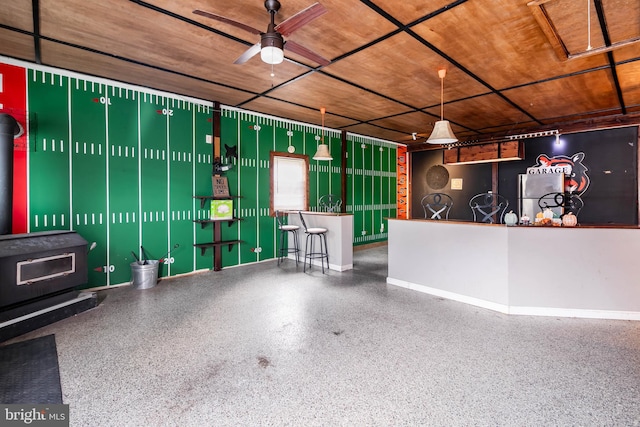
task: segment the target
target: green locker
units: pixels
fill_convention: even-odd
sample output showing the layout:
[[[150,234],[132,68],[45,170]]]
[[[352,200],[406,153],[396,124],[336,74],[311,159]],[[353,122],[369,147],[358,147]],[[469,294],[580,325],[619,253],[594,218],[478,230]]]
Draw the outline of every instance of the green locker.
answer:
[[[240,238],[243,242],[240,246],[240,264],[251,263],[260,260],[255,249],[259,246],[257,233],[258,227],[258,206],[259,190],[256,184],[258,177],[258,148],[259,134],[263,128],[257,122],[257,117],[241,114],[240,119],[239,165],[238,172],[238,181],[240,192],[238,202],[239,209],[238,214],[242,219],[240,223]]]
[[[211,180],[213,156],[213,144],[207,141],[207,135],[213,136],[212,123],[212,107],[197,104],[195,108],[195,134],[192,148],[195,186],[192,195],[212,195],[212,184]],[[193,247],[192,252],[194,261],[193,270],[213,269],[213,252],[210,248],[202,256],[199,249]],[[203,227],[193,222],[193,236],[194,243],[204,243],[213,241],[213,226],[210,224]],[[193,219],[209,219],[209,202],[205,202],[203,208],[199,199],[192,199]]]
[[[169,245],[164,252],[169,253],[164,263],[169,275],[183,274],[192,271],[194,262],[193,243],[193,220],[192,216],[193,196],[193,155],[192,151],[193,139],[193,124],[195,105],[183,100],[169,99],[168,103],[169,135],[169,206],[169,217],[170,232]]]
[[[237,113],[223,110],[223,115],[221,119],[221,149],[222,163],[226,165],[231,165],[231,169],[221,174],[226,177],[229,184],[230,196],[232,196],[234,209],[234,216],[241,218],[241,221],[226,223],[222,223],[222,241],[231,241],[242,240],[240,233],[241,227],[245,220],[240,212],[241,202],[244,197],[243,190],[240,186],[238,177],[239,171],[239,165],[237,159],[231,157],[227,157],[227,152],[225,144],[231,148],[236,147],[238,157],[241,157],[238,134],[238,130]],[[242,243],[232,245],[230,249],[228,245],[221,247],[222,253],[222,263],[223,267],[237,265],[240,263],[240,252],[245,247]]]
[[[168,159],[168,132],[170,109],[167,104],[167,98],[154,94],[142,93],[138,100],[139,104],[140,130],[140,153],[141,177],[140,181],[141,195],[141,218],[142,238],[141,243],[145,250],[145,256],[151,259],[158,259],[166,253],[170,244],[168,237],[169,214],[168,195]],[[159,276],[168,276],[168,269],[163,265],[159,266]]]
[[[34,232],[57,229],[72,229],[70,213],[69,136],[68,79],[59,75],[33,70],[28,70],[28,106],[30,113],[30,139],[29,144],[31,148],[29,155],[29,190],[30,200],[29,231]]]
[[[90,286],[103,286],[109,284],[109,279],[115,268],[109,257],[107,194],[107,184],[108,180],[106,128],[107,106],[108,100],[104,84],[73,78],[70,80],[71,92],[70,104],[71,116],[72,154],[71,166],[71,211],[74,229],[89,242],[96,241],[97,247],[88,254],[89,282]]]
[[[270,200],[269,190],[270,182],[270,171],[269,166],[270,152],[272,151],[276,137],[276,129],[282,129],[277,121],[261,119],[260,122],[261,129],[259,133],[258,150],[258,180],[257,185],[261,190],[258,194],[258,242],[259,246],[258,259],[261,260],[274,258],[275,254],[272,243],[274,239],[273,217],[271,217],[269,212]]]
[[[109,188],[109,259],[113,269],[109,277],[109,285],[125,283],[130,281],[131,277],[130,263],[136,261],[130,252],[138,252],[140,246],[139,237],[139,183],[138,121],[130,119],[138,116],[138,105],[137,98],[140,94],[133,90],[111,87],[108,91],[108,102],[107,107],[108,119],[108,154],[109,166],[108,170]]]

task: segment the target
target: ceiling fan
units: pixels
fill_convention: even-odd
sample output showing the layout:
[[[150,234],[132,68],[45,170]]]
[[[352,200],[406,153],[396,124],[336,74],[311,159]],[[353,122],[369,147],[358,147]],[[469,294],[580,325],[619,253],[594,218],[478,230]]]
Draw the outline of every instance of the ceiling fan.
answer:
[[[280,64],[284,58],[283,48],[324,66],[328,65],[330,61],[295,42],[290,40],[284,41],[283,37],[287,36],[316,18],[327,12],[326,8],[317,2],[275,26],[274,18],[281,6],[279,0],[266,0],[264,5],[270,16],[270,22],[265,33],[252,27],[219,15],[201,10],[194,10],[193,13],[202,16],[223,22],[261,36],[261,41],[251,47],[235,60],[234,64],[242,64],[260,52],[262,60],[269,64]]]

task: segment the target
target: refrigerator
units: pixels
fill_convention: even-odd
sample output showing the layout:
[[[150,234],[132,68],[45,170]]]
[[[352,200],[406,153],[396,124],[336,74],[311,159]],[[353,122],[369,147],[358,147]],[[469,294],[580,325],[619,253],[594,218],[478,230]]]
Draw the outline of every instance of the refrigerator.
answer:
[[[530,217],[532,222],[537,214],[541,209],[538,204],[538,200],[543,196],[549,193],[564,193],[564,173],[551,173],[547,174],[520,174],[518,177],[518,208],[519,218],[525,214]],[[551,208],[558,217],[563,214],[563,207]]]

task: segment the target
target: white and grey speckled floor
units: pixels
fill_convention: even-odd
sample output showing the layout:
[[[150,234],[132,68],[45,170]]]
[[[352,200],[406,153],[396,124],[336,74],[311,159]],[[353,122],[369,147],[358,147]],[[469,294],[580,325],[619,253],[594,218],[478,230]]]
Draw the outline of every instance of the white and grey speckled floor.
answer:
[[[354,252],[354,271],[322,275],[317,268],[306,274],[290,260],[278,268],[275,261],[163,281],[150,290],[123,288],[102,291],[100,307],[13,340],[21,340],[54,333],[57,341],[64,402],[70,404],[72,426],[469,426],[640,426],[640,322],[511,316],[386,285],[386,246]]]

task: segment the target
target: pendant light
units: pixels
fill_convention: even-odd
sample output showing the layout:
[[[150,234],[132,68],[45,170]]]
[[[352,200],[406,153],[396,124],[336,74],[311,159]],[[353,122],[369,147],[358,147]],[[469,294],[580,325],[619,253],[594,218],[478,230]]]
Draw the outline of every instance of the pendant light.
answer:
[[[446,69],[438,69],[438,75],[441,80],[441,119],[435,123],[434,128],[427,142],[431,144],[450,144],[458,141],[452,131],[449,121],[443,119],[443,105],[444,83],[444,78],[446,75]]]
[[[320,110],[322,118],[322,131],[321,142],[318,146],[317,151],[313,157],[314,160],[323,161],[329,161],[333,159],[329,151],[329,147],[324,142],[324,122],[326,110],[324,106]]]

